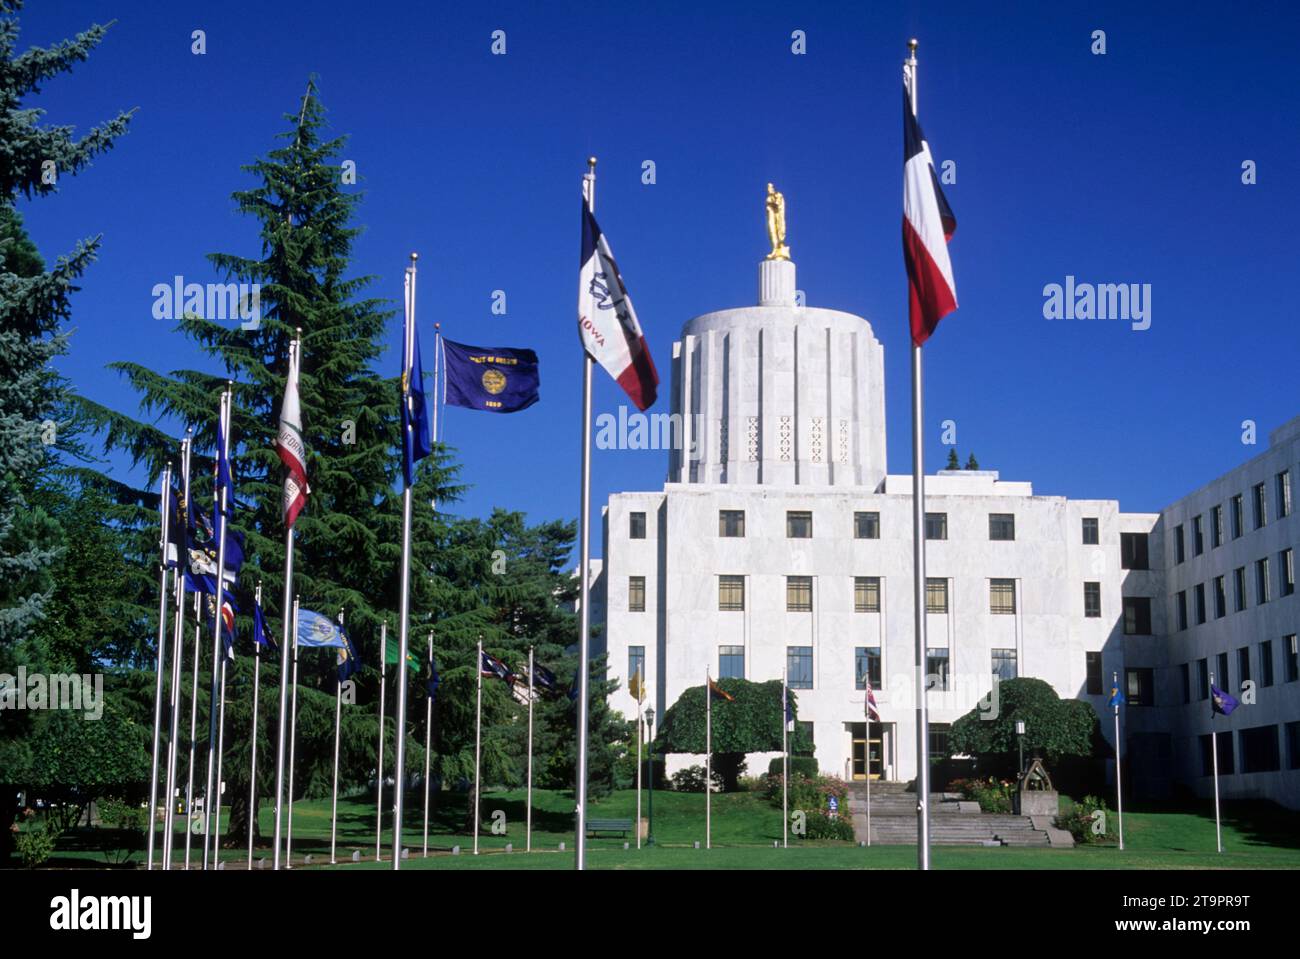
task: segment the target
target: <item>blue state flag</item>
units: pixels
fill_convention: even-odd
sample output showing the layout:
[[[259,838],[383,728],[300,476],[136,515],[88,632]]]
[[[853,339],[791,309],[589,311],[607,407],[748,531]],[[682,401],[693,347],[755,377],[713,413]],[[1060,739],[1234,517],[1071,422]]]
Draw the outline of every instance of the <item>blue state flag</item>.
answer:
[[[441,683],[441,679],[436,667],[436,660],[431,654],[428,661],[429,672],[429,676],[426,682],[426,689],[428,696],[431,701],[436,700],[437,691]]]
[[[1125,703],[1126,699],[1117,684],[1113,684],[1110,698],[1108,705],[1114,708]]]
[[[538,358],[532,349],[470,346],[442,339],[445,361],[445,400],[447,404],[483,411],[509,413],[525,409],[538,401],[540,380]]]
[[[1216,713],[1228,716],[1240,705],[1238,700],[1224,690],[1212,685],[1211,692],[1212,716]]]
[[[255,600],[254,607],[253,639],[256,647],[260,648],[275,649],[276,645],[267,630],[262,607]]]
[[[340,683],[346,682],[349,678],[360,670],[361,665],[355,649],[350,639],[341,626],[339,631],[342,639],[342,645],[338,648],[337,659],[337,667],[338,679]]]
[[[409,366],[404,352],[401,386],[402,392],[402,423],[404,479],[407,487],[414,485],[416,462],[429,455],[432,448],[431,444],[428,412],[425,395],[418,334],[418,327],[409,323],[409,329],[404,327],[404,336],[409,336],[411,344]]]
[[[309,647],[331,647],[346,648],[346,639],[341,626],[330,618],[314,611],[300,608],[298,612],[298,619],[296,640],[299,645]]]

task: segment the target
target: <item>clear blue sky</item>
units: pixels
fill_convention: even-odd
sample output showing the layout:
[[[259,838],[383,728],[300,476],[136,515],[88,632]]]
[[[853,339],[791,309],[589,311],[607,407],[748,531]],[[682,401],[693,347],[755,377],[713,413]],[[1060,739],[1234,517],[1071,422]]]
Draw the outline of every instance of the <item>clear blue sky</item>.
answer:
[[[951,247],[961,305],[927,347],[927,464],[941,466],[940,421],[956,420],[960,453],[1048,495],[1117,498],[1124,510],[1156,510],[1249,457],[1238,424],[1254,418],[1262,434],[1299,412],[1295,224],[1300,221],[1300,103],[1295,92],[1300,15],[1292,4],[984,4],[605,3],[487,4],[171,2],[91,0],[32,4],[22,15],[22,45],[51,43],[95,21],[119,21],[90,61],[51,83],[32,104],[80,130],[124,108],[139,108],[129,135],[54,198],[23,205],[31,232],[47,259],[102,231],[103,251],[74,300],[76,334],[60,367],[87,396],[132,410],[136,397],[104,364],[129,357],[166,370],[203,363],[190,343],[151,316],[151,287],[176,275],[214,281],[203,255],[216,250],[257,255],[256,223],[236,215],[229,194],[251,182],[238,168],[270,149],[315,71],[334,132],[348,134],[364,192],[354,270],[379,276],[376,292],[399,304],[406,253],[420,251],[420,321],[466,343],[535,347],[542,362],[542,403],[512,417],[450,410],[444,438],[459,449],[471,493],[456,509],[478,515],[497,505],[526,510],[535,520],[576,515],[581,361],[575,325],[579,182],[589,153],[599,156],[598,215],[619,259],[664,381],[657,410],[666,410],[672,341],[692,315],[755,302],[757,263],[767,251],[761,198],[768,179],[786,193],[790,242],[809,304],[865,315],[885,349],[890,471],[910,472],[906,284],[901,255],[900,63],[908,36],[920,37],[921,117],[937,160],[956,160],[958,181],[946,189],[960,225]],[[1070,274],[1087,281],[1151,283],[1153,326],[1043,320],[1043,287]],[[611,491],[660,488],[667,465],[664,452],[597,452],[593,470],[593,518]],[[595,411],[616,410],[622,393],[598,370]],[[489,54],[492,30],[507,31],[507,55]],[[491,315],[492,290],[507,291],[508,315]],[[206,30],[207,55],[191,55],[191,30]],[[1241,163],[1256,160],[1259,184],[1241,185]],[[1106,30],[1107,55],[1090,54],[1092,30]],[[641,161],[655,160],[658,183],[641,185]],[[806,31],[807,55],[791,54],[791,31]]]

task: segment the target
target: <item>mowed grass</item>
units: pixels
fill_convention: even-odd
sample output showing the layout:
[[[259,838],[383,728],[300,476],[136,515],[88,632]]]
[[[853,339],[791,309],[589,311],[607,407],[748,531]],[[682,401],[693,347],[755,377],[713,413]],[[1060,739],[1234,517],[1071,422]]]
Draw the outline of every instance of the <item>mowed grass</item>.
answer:
[[[1239,803],[1224,807],[1224,853],[1216,853],[1213,811],[1209,804],[1178,808],[1141,807],[1124,815],[1126,850],[1112,846],[1082,846],[1071,850],[932,846],[931,863],[934,869],[1300,869],[1300,815],[1265,803]],[[809,842],[790,837],[790,848],[772,848],[781,838],[781,813],[758,794],[742,793],[713,797],[712,850],[693,846],[705,840],[704,796],[656,791],[654,798],[654,847],[636,848],[634,835],[588,839],[588,867],[599,869],[915,869],[915,845],[862,848],[847,842]],[[442,792],[430,821],[429,857],[423,857],[423,795],[415,792],[406,800],[404,842],[410,856],[403,869],[572,869],[574,864],[573,795],[551,790],[534,790],[532,854],[525,853],[525,791],[486,791],[481,804],[480,856],[473,855],[473,836],[463,830],[470,795]],[[295,802],[292,853],[295,868],[391,869],[392,822],[385,816],[380,861],[375,860],[375,807],[373,797],[351,797],[339,800],[337,866],[329,866],[331,807],[329,799]],[[66,837],[49,864],[54,867],[103,866],[106,860],[93,848],[90,829]],[[590,805],[589,819],[633,819],[637,794],[627,789]],[[274,826],[272,810],[265,806],[260,811],[259,824],[264,844],[255,848],[255,858],[270,858],[269,845]],[[246,845],[221,850],[228,868],[247,868]],[[202,861],[201,835],[192,840],[192,866]],[[183,862],[183,834],[177,832],[175,862]],[[648,794],[643,794],[643,816],[649,812]]]

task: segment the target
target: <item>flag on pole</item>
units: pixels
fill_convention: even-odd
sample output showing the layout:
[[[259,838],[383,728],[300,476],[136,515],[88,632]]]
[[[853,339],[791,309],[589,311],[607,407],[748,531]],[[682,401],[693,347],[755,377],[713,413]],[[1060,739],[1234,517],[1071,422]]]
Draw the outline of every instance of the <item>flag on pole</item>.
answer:
[[[418,334],[418,330],[408,308],[404,326],[404,359],[401,379],[402,405],[403,467],[406,487],[414,486],[416,462],[429,455],[432,448],[431,444],[428,411],[426,404]],[[410,278],[408,273],[407,282],[409,288]]]
[[[340,633],[342,640],[342,645],[338,647],[337,660],[337,674],[339,683],[346,682],[351,676],[360,671],[361,667],[360,660],[350,638],[344,630],[340,627]]]
[[[264,614],[260,602],[254,601],[253,622],[253,639],[256,646],[273,649],[277,646],[266,628]]]
[[[482,651],[481,670],[483,676],[493,676],[501,679],[509,684],[515,683],[517,678],[505,663],[484,651]]]
[[[445,361],[445,400],[447,404],[476,410],[509,413],[525,409],[538,401],[540,379],[538,357],[532,349],[492,347],[487,348],[465,345],[443,338],[441,342]]]
[[[906,73],[903,93],[904,115],[904,189],[903,250],[909,281],[909,312],[913,344],[920,346],[932,335],[941,319],[957,308],[954,279],[947,244],[956,230],[956,220],[943,194],[928,145],[912,107]]]
[[[1108,702],[1109,707],[1116,708],[1126,702],[1125,696],[1120,689],[1118,683],[1113,683],[1110,698]]]
[[[307,480],[305,444],[302,437],[299,392],[299,340],[291,345],[285,392],[281,408],[276,446],[278,455],[287,469],[282,488],[282,517],[286,528],[291,528],[305,504],[310,491]]]
[[[387,637],[385,644],[385,665],[396,665],[399,661],[399,643],[391,637]],[[418,670],[420,666],[418,658],[408,649],[407,657],[406,658],[408,667],[414,670]]]
[[[866,718],[871,722],[880,722],[880,717],[872,688],[869,679],[865,679],[865,689],[864,710]]]
[[[539,663],[535,662],[533,668],[533,683],[535,687],[539,688],[545,693],[554,693],[558,687],[558,680],[553,672]]]
[[[659,379],[651,355],[609,244],[583,199],[582,210],[582,243],[578,307],[579,329],[585,351],[613,377],[635,405],[643,411],[655,402]]]
[[[638,667],[637,671],[630,680],[628,688],[630,693],[639,704],[644,701],[645,690],[640,667]]]
[[[783,713],[785,725],[787,730],[791,729],[795,718],[793,703],[788,694],[787,688],[787,684],[783,681],[782,693]]]
[[[734,701],[734,697],[719,686],[711,677],[708,681],[708,687],[711,694],[711,698],[716,698],[730,702]]]
[[[1224,690],[1212,685],[1211,692],[1212,718],[1215,713],[1228,716],[1240,705],[1238,700]]]
[[[435,659],[431,653],[428,661],[429,675],[426,681],[426,691],[430,700],[435,700],[441,681],[437,668]]]
[[[217,431],[217,454],[214,466],[214,507],[212,524],[217,536],[221,536],[221,530],[225,524],[222,518],[227,518],[234,509],[234,497],[233,480],[227,445],[225,439],[225,424],[222,418],[218,416]]]
[[[336,647],[345,648],[345,640],[342,627],[328,616],[300,607],[297,613],[297,631],[296,640],[298,645],[306,647]]]

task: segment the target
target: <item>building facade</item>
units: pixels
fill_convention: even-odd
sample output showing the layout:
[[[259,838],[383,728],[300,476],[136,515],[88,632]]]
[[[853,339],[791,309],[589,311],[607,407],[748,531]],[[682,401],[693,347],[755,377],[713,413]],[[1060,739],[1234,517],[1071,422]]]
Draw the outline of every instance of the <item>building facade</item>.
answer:
[[[673,351],[672,421],[677,437],[662,490],[614,494],[605,508],[603,560],[592,567],[594,618],[602,623],[610,676],[623,680],[610,705],[632,716],[627,680],[640,668],[658,716],[706,676],[790,681],[821,770],[853,779],[915,777],[915,684],[912,573],[911,478],[886,469],[883,350],[865,318],[797,305],[794,263],[770,259],[761,264],[759,306],[703,314],[687,323]],[[1105,718],[1113,678],[1125,688],[1124,734],[1137,789],[1158,794],[1180,783],[1204,795],[1211,788],[1200,758],[1210,729],[1208,673],[1221,688],[1238,691],[1241,679],[1255,682],[1252,704],[1213,722],[1238,745],[1220,744],[1223,795],[1262,796],[1300,806],[1300,682],[1297,678],[1293,549],[1299,534],[1289,493],[1300,455],[1299,418],[1274,433],[1268,451],[1158,514],[1123,513],[1117,502],[1036,495],[1029,483],[1004,481],[993,471],[942,471],[926,477],[926,659],[931,751],[942,751],[949,726],[990,694],[994,678],[1029,676],[1049,681],[1061,696],[1085,699]],[[1249,601],[1237,613],[1232,589],[1244,568]],[[863,702],[869,681],[882,721],[867,723]],[[1264,521],[1255,527],[1260,483],[1265,488]],[[750,756],[751,771],[766,770],[767,755]],[[669,769],[699,761],[699,757],[670,757]],[[1227,583],[1226,606],[1218,607],[1220,583]]]

